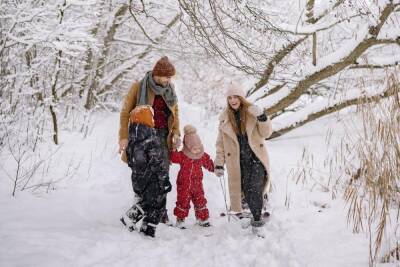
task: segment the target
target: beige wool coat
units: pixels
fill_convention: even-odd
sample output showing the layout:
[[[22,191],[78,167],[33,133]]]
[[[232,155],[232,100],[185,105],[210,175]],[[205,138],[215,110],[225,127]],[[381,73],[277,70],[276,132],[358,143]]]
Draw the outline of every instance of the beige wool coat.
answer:
[[[228,117],[228,112],[227,109],[219,116],[219,122],[218,135],[216,143],[216,153],[215,166],[226,166],[228,177],[228,185],[231,209],[232,211],[239,212],[241,211],[241,201],[242,197],[241,182],[240,157],[240,149],[237,137],[231,124]],[[250,114],[248,114],[246,124],[246,133],[248,137],[248,141],[251,149],[264,166],[267,172],[267,176],[265,179],[264,194],[268,192],[270,188],[270,171],[269,158],[266,146],[265,139],[269,137],[272,133],[272,126],[270,118],[264,122],[257,121],[257,118]]]

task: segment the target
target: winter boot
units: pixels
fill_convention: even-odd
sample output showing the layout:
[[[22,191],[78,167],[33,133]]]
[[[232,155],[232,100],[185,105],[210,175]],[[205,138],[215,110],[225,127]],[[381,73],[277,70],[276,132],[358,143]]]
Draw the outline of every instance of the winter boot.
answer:
[[[185,222],[185,220],[183,219],[177,218],[176,223],[175,227],[176,226],[178,228],[182,229],[186,229]]]
[[[126,216],[135,224],[143,218],[144,214],[144,212],[142,208],[137,204],[135,204],[126,212]]]
[[[136,204],[137,205],[133,205],[120,219],[121,222],[127,227],[129,231],[133,231],[138,230],[136,224],[139,221],[143,218],[144,214],[144,212],[140,206]]]
[[[142,226],[141,227],[140,232],[147,236],[154,238],[155,236],[156,226],[155,224],[143,222]]]
[[[210,227],[211,225],[209,221],[208,220],[208,219],[203,220],[197,219],[197,223],[199,226],[206,227]]]
[[[137,230],[137,228],[136,224],[132,223],[131,219],[130,219],[125,215],[123,215],[120,219],[121,223],[126,227],[127,227],[130,232]]]
[[[254,219],[251,219],[251,223],[250,223],[252,227],[252,233],[258,237],[265,238],[266,234],[263,225],[264,227],[264,221],[260,219],[259,221],[255,221]]]

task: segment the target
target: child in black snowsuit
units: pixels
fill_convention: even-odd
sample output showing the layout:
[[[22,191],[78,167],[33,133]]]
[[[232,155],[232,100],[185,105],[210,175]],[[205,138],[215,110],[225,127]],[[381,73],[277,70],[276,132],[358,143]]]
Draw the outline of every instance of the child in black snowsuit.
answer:
[[[148,236],[154,237],[157,224],[159,223],[163,214],[166,200],[166,195],[171,189],[171,185],[169,181],[168,171],[163,166],[163,153],[159,139],[154,128],[153,111],[151,106],[144,105],[142,106],[137,106],[131,113],[129,129],[128,145],[126,149],[128,164],[132,171],[131,179],[134,192],[138,201],[125,213],[129,219],[122,217],[121,221],[130,228],[131,231],[136,229],[136,223],[143,218],[143,220],[140,231]]]

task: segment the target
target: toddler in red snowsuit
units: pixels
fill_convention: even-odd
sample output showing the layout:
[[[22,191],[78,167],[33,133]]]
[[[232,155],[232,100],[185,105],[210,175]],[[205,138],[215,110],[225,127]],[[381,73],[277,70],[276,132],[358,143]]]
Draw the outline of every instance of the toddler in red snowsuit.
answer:
[[[196,132],[196,128],[190,125],[186,125],[184,129],[183,148],[180,152],[176,151],[171,152],[170,157],[171,162],[174,163],[180,164],[180,168],[177,179],[177,199],[176,206],[174,209],[174,214],[177,218],[177,227],[184,228],[183,224],[185,219],[188,215],[190,207],[190,201],[192,201],[194,206],[197,223],[201,226],[207,227],[211,225],[208,221],[209,216],[209,212],[206,205],[207,201],[205,197],[202,182],[203,177],[202,166],[211,172],[214,172],[214,166],[213,162],[208,154],[204,152],[204,149],[200,139]]]

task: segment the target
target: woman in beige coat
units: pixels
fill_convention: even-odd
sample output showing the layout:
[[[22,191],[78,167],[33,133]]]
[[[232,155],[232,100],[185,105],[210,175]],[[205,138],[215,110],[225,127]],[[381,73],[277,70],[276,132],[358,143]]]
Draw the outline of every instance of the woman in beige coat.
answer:
[[[269,168],[269,159],[264,140],[271,135],[272,131],[271,121],[264,110],[246,100],[244,91],[240,85],[236,83],[231,83],[228,87],[226,95],[227,99],[227,107],[222,113],[219,118],[219,129],[216,146],[215,172],[217,176],[223,176],[224,172],[224,165],[226,165],[228,176],[228,184],[231,208],[233,212],[242,212],[242,192],[244,196],[244,202],[248,204],[253,217],[251,223],[253,232],[258,235],[263,235],[261,228],[263,221],[261,217],[263,202],[270,187]]]

